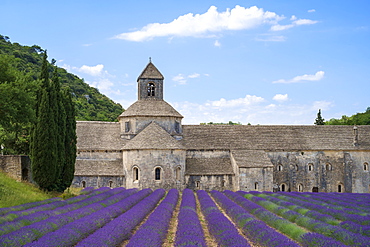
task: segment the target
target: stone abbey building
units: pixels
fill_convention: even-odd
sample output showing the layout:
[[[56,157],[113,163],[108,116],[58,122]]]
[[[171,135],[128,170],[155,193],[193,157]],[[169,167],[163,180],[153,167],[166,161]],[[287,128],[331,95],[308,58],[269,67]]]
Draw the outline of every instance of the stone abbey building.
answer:
[[[83,187],[91,186],[98,187],[104,186],[134,188],[163,188],[219,190],[296,191],[343,192],[368,193],[370,189],[370,126],[313,126],[279,125],[275,126],[251,125],[181,125],[183,116],[164,100],[163,89],[164,77],[150,61],[138,78],[138,100],[118,117],[119,122],[107,122],[83,121],[77,122],[78,150],[75,175],[73,185]]]

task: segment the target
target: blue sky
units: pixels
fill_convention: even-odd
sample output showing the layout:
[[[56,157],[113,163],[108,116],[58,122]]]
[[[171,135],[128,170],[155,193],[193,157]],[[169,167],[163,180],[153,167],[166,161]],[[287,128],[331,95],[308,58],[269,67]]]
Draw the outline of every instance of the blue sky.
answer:
[[[198,124],[202,122],[226,122],[230,121],[255,124],[313,124],[319,108],[326,120],[365,111],[369,107],[370,71],[370,1],[325,1],[319,0],[305,1],[301,0],[293,1],[284,0],[226,1],[169,1],[97,1],[87,0],[69,1],[31,1],[1,0],[0,5],[0,34],[10,37],[11,41],[26,45],[39,45],[48,51],[49,59],[57,59],[57,65],[77,75],[125,108],[137,100],[137,78],[151,57],[152,61],[165,77],[165,100],[174,106],[184,117],[183,124]]]

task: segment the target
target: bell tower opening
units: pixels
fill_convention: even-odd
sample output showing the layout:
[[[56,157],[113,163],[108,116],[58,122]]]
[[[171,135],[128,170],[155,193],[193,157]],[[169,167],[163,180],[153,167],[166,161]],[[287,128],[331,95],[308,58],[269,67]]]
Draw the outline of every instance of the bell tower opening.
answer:
[[[155,90],[156,88],[154,83],[153,82],[149,82],[147,86],[147,90],[149,98],[150,97],[154,97],[156,96],[155,94]]]

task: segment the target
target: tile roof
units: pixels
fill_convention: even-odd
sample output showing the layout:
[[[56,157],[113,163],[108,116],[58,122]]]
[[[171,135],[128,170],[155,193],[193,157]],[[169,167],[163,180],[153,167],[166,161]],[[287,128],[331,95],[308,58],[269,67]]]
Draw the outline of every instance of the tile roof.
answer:
[[[238,167],[248,168],[252,168],[273,167],[273,164],[272,164],[270,159],[265,151],[261,150],[232,150],[231,155],[232,153],[232,156],[235,160]]]
[[[234,174],[232,167],[230,158],[187,158],[186,161],[186,174],[184,175],[217,175],[230,174]]]
[[[183,116],[173,108],[170,104],[163,100],[153,99],[143,99],[135,102],[120,115],[119,118],[124,117],[142,116],[149,117],[176,117],[183,118]]]
[[[137,81],[139,81],[139,79],[159,79],[163,80],[164,78],[162,74],[160,72],[154,65],[152,62],[149,62],[147,66],[144,69],[138,78]]]
[[[163,150],[170,149],[186,149],[182,145],[180,141],[178,141],[156,123],[152,122],[131,140],[127,142],[127,143],[123,148],[124,150],[151,149],[159,149]]]

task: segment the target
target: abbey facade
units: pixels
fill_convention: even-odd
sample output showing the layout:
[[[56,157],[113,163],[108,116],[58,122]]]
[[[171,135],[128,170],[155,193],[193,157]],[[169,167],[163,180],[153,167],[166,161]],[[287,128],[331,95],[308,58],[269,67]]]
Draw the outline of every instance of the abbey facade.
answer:
[[[100,187],[153,188],[164,188],[217,190],[296,191],[343,192],[366,193],[370,192],[370,126],[312,126],[280,125],[276,126],[250,125],[182,125],[183,116],[163,99],[164,77],[150,61],[138,78],[138,100],[118,117],[119,122],[106,122],[84,121],[77,122],[78,150],[75,175],[72,185],[80,187]]]

